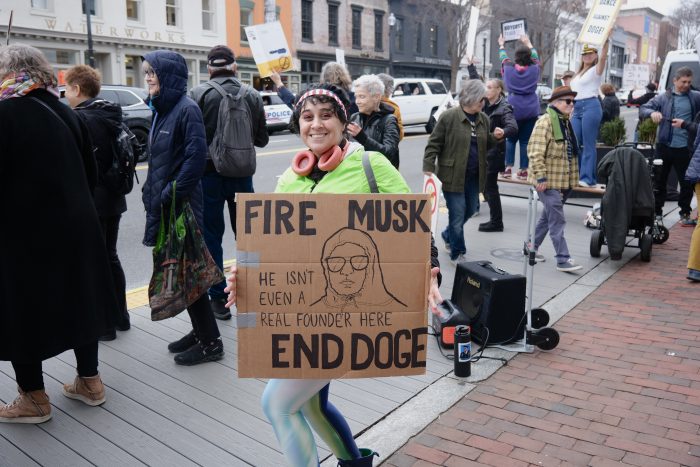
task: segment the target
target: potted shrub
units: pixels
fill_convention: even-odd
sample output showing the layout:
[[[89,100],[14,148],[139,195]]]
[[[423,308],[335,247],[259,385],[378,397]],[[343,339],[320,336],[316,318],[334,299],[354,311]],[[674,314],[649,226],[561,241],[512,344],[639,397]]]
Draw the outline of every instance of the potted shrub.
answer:
[[[603,142],[603,145],[599,145],[596,147],[597,157],[597,163],[598,165],[604,156],[618,145],[624,143],[626,139],[626,130],[624,120],[616,118],[603,124],[600,130],[600,138]]]

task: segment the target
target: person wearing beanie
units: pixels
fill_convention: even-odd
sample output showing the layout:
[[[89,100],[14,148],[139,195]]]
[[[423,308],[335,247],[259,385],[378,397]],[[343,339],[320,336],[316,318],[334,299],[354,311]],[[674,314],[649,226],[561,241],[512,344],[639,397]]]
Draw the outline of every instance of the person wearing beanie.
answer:
[[[254,145],[261,148],[266,146],[270,138],[267,132],[264,105],[258,92],[250,86],[242,87],[242,83],[237,77],[237,66],[233,52],[227,45],[217,45],[208,52],[207,67],[211,80],[201,84],[190,91],[190,96],[198,105],[202,112],[205,126],[207,147],[211,144],[217,131],[219,107],[223,97],[215,88],[212,82],[221,86],[226,92],[235,95],[245,90],[244,98],[250,114]],[[218,266],[223,269],[223,251],[222,244],[225,228],[224,207],[227,203],[234,237],[236,234],[236,206],[235,197],[237,193],[254,193],[253,176],[233,177],[223,176],[217,172],[210,155],[207,155],[206,165],[202,182],[204,201],[204,218],[203,233],[207,247]],[[231,319],[230,311],[224,306],[226,296],[224,292],[225,281],[208,289],[212,310],[217,319],[224,320]]]
[[[530,169],[528,181],[535,186],[544,208],[536,226],[533,248],[537,251],[548,233],[556,251],[557,271],[570,272],[579,270],[583,267],[576,263],[570,255],[564,233],[566,223],[563,207],[573,187],[577,185],[579,180],[578,161],[579,149],[570,119],[577,93],[567,86],[560,86],[553,90],[546,112],[538,119],[530,139]],[[536,253],[535,259],[538,263],[545,261],[544,255]]]

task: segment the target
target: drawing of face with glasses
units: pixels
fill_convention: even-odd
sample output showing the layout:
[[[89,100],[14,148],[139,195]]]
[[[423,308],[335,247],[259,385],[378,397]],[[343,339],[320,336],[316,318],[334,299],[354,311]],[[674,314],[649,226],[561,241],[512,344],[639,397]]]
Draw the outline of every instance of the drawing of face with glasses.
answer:
[[[387,291],[384,282],[377,246],[371,237],[363,231],[347,228],[342,228],[329,237],[324,244],[321,256],[321,262],[326,282],[325,295],[311,305],[343,309],[347,307],[358,308],[366,308],[373,305],[384,305],[393,302],[406,306]]]

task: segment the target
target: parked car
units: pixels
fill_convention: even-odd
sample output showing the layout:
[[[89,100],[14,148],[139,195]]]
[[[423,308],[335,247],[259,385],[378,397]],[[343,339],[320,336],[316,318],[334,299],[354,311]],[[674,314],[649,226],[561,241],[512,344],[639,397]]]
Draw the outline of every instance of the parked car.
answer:
[[[630,90],[625,88],[623,88],[616,91],[615,94],[619,101],[621,106],[627,104],[627,98]]]
[[[288,129],[289,121],[293,112],[281,99],[276,92],[265,91],[261,91],[260,94],[263,101],[266,121],[266,126],[267,130],[270,135],[276,131],[280,131]]]
[[[538,83],[537,85],[536,92],[537,95],[540,100],[540,102],[545,101],[546,103],[550,97],[552,93],[552,88],[547,85],[542,83]]]
[[[152,111],[144,101],[148,96],[147,92],[141,88],[116,85],[102,85],[98,97],[105,100],[118,104],[122,107],[123,116],[124,122],[134,134],[142,148],[141,155],[139,162],[147,160],[148,156],[148,135],[150,130],[152,119]],[[68,104],[64,96],[65,87],[61,86],[59,89],[62,103]]]
[[[438,79],[422,78],[395,78],[392,98],[398,105],[401,113],[402,121],[405,126],[414,125],[425,125],[426,132],[431,133],[434,127],[436,120],[434,116],[440,106],[447,101],[452,101],[452,98],[447,89],[442,81]]]

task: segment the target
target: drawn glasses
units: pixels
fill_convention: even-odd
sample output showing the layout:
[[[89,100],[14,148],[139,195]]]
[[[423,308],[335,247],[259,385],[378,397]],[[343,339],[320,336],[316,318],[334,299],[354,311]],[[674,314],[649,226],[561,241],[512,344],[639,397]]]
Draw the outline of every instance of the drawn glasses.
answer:
[[[365,255],[358,255],[350,257],[344,257],[340,256],[328,257],[325,259],[328,269],[332,272],[339,272],[343,269],[348,259],[353,270],[358,271],[366,269],[368,265],[369,258]]]

